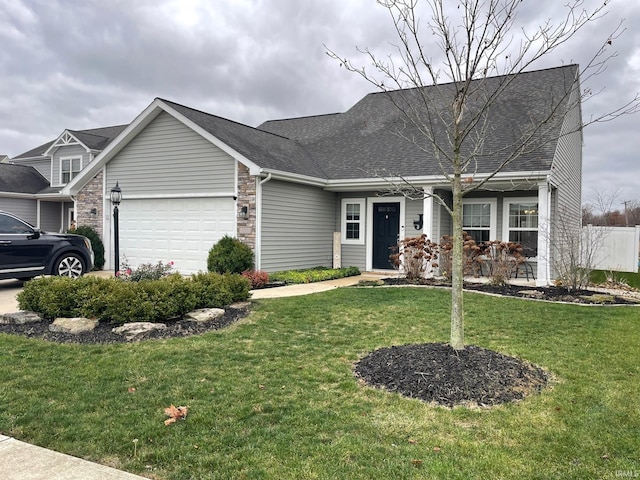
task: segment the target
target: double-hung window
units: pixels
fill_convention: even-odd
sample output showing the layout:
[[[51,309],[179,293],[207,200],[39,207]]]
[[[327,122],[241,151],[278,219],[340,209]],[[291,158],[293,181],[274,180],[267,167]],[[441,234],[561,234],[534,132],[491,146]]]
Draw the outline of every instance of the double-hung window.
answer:
[[[61,165],[61,184],[65,184],[70,182],[82,169],[82,157],[66,157],[60,159]]]
[[[510,242],[516,242],[522,244],[526,256],[537,256],[538,236],[538,203],[536,198],[512,199],[506,198],[504,201],[504,214],[505,236]]]
[[[364,244],[364,237],[365,233],[364,229],[365,199],[342,199],[341,218],[341,241],[345,244]]]
[[[465,199],[463,202],[463,230],[474,239],[477,244],[496,239],[496,215],[497,203],[495,199]]]

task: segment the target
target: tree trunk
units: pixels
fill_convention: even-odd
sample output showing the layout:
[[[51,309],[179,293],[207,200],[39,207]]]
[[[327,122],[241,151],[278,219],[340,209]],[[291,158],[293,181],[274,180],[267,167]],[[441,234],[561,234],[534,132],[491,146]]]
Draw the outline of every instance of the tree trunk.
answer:
[[[453,202],[452,214],[453,228],[452,275],[452,294],[451,317],[451,326],[450,345],[456,350],[460,350],[464,349],[464,324],[463,291],[464,261],[463,253],[463,229],[462,225],[463,209],[462,202],[463,196],[461,178],[461,173],[457,164],[456,166],[452,184]]]

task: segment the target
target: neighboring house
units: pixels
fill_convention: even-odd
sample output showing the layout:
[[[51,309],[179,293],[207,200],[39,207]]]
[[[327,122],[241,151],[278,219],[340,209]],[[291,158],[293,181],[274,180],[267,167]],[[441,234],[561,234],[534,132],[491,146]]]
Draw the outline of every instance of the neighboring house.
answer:
[[[60,232],[67,231],[75,217],[75,209],[74,200],[71,196],[61,193],[62,188],[93,160],[96,156],[126,126],[117,126],[80,131],[66,130],[56,139],[17,156],[1,165],[0,190],[0,210],[10,211],[45,231]],[[36,180],[34,172],[38,174]]]
[[[450,201],[452,192],[436,162],[417,145],[400,137],[414,135],[391,100],[398,92],[369,94],[344,113],[266,122],[254,128],[158,98],[95,155],[77,168],[52,165],[53,185],[70,180],[59,192],[73,201],[78,225],[92,224],[102,235],[108,252],[112,252],[112,209],[108,194],[117,182],[124,193],[120,211],[120,252],[133,264],[171,260],[183,274],[206,269],[207,252],[224,235],[236,236],[255,250],[256,268],[268,271],[331,265],[336,261],[366,270],[389,270],[389,248],[396,245],[399,238],[423,233],[436,242],[451,231],[451,218],[432,196],[413,201],[401,195],[383,195],[389,184],[382,176],[399,176]],[[508,239],[522,241],[534,250],[538,284],[548,284],[553,278],[554,223],[562,211],[564,221],[580,223],[582,142],[577,65],[523,73],[494,107],[486,143],[505,145],[513,132],[552,104],[552,97],[565,94],[569,84],[573,100],[560,105],[562,120],[545,130],[552,140],[527,153],[489,181],[483,189],[464,198],[465,229],[479,239]],[[500,158],[478,165],[472,176],[476,180],[488,176]],[[66,134],[85,145],[86,141],[66,130]]]

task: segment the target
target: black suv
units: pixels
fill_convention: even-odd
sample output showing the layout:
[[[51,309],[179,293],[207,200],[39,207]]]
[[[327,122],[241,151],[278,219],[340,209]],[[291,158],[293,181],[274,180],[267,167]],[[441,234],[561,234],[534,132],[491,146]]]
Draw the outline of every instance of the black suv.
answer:
[[[85,237],[79,235],[47,233],[35,228],[20,218],[9,213],[0,211],[0,279],[16,278],[26,280],[41,275],[56,275],[77,278],[93,268],[94,256],[90,241]]]

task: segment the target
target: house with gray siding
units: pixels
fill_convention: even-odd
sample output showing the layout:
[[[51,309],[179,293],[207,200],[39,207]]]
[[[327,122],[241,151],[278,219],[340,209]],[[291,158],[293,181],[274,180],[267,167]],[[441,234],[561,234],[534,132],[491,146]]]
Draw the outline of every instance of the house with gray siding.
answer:
[[[95,157],[125,126],[116,126],[81,131],[65,130],[56,139],[3,162],[0,166],[0,209],[17,215],[42,230],[54,232],[64,232],[68,230],[75,219],[75,203],[71,196],[61,193],[62,188],[87,166]]]
[[[129,124],[97,146],[90,135],[100,136],[99,131],[66,132],[43,151],[52,159],[48,179],[70,203],[79,225],[89,224],[101,232],[107,252],[112,252],[113,223],[109,192],[118,183],[124,196],[120,206],[120,250],[131,265],[170,260],[183,274],[205,270],[208,250],[224,235],[235,236],[254,249],[257,269],[268,271],[319,266],[354,265],[364,270],[390,270],[389,251],[403,237],[425,234],[434,242],[451,232],[452,222],[442,202],[451,205],[451,188],[439,164],[396,106],[402,102],[412,105],[413,96],[445,91],[453,85],[442,85],[369,94],[344,113],[268,121],[255,128],[163,99],[157,98]],[[468,182],[488,181],[464,198],[464,229],[478,240],[505,240],[522,242],[528,249],[539,285],[553,281],[554,257],[559,240],[555,226],[558,221],[580,228],[582,138],[577,65],[527,72],[516,78],[489,112],[485,145],[506,146],[536,118],[550,118],[538,133],[541,140],[496,174],[494,170],[503,160],[499,155],[479,160],[466,174]],[[422,194],[417,197],[392,192],[390,185],[405,183]],[[501,78],[485,79],[487,89]]]

